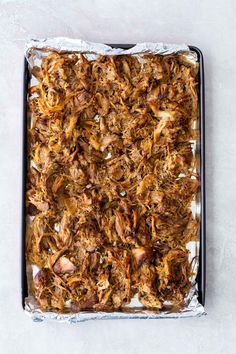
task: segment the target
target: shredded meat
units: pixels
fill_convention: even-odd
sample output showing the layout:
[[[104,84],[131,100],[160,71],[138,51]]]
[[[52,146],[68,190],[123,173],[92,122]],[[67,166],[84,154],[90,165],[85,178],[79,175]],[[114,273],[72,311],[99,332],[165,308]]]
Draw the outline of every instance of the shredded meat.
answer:
[[[41,66],[32,68],[32,74],[38,81],[37,85],[29,88],[29,105],[28,154],[27,211],[31,221],[27,225],[26,251],[28,264],[36,265],[41,269],[34,278],[33,293],[41,309],[65,312],[69,306],[71,312],[88,309],[108,311],[121,310],[136,294],[145,308],[164,309],[166,301],[181,307],[191,287],[192,270],[187,243],[198,238],[198,221],[191,212],[191,204],[198,192],[199,180],[191,145],[195,137],[194,124],[198,116],[197,71],[194,65],[186,61],[181,54],[163,56],[150,54],[142,55],[142,65],[137,56],[99,57],[95,60],[87,60],[86,55],[66,54],[50,52],[43,56]]]

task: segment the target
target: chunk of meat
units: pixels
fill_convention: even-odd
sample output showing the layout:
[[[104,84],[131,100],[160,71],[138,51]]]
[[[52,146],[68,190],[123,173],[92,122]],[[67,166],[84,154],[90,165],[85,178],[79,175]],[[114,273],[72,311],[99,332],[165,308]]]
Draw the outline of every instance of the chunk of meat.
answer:
[[[67,258],[63,256],[61,257],[60,257],[54,265],[53,268],[56,274],[57,273],[74,273],[76,270],[77,269],[75,265]]]

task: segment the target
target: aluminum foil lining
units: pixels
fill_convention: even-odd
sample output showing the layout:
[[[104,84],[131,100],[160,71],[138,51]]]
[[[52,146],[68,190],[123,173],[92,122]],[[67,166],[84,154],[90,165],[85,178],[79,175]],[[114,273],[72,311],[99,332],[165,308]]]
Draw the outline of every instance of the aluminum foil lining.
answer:
[[[197,295],[195,294],[187,308],[182,309],[180,312],[173,312],[163,311],[158,313],[150,310],[148,310],[128,312],[128,307],[125,312],[96,312],[82,311],[78,313],[72,314],[62,314],[50,312],[43,312],[39,309],[36,309],[29,304],[26,304],[25,308],[25,312],[36,322],[41,322],[45,320],[55,320],[61,322],[68,323],[72,324],[73,323],[83,322],[89,320],[121,319],[162,319],[167,318],[172,319],[194,317],[199,317],[206,314],[203,306],[198,302]]]
[[[32,54],[35,55],[35,49],[42,50],[54,50],[62,52],[70,52],[87,53],[99,55],[117,55],[132,54],[132,55],[144,53],[150,53],[164,55],[173,54],[179,52],[185,53],[188,59],[194,63],[197,63],[197,54],[189,49],[189,47],[185,44],[170,44],[147,42],[143,43],[139,43],[128,49],[118,48],[114,48],[109,45],[98,43],[85,41],[80,39],[75,39],[63,37],[55,37],[57,38],[39,39],[33,39],[26,43],[25,55],[29,62]]]
[[[94,59],[99,55],[137,55],[145,53],[150,53],[163,55],[167,55],[176,53],[180,53],[184,55],[186,59],[197,65],[197,54],[191,50],[186,44],[175,44],[153,43],[148,42],[135,44],[131,49],[115,48],[108,45],[63,37],[40,39],[32,39],[26,44],[25,55],[29,64],[29,69],[41,61],[41,58],[49,51],[84,53],[90,60]],[[168,311],[168,310],[159,312],[148,310],[143,310],[140,303],[137,307],[126,307],[120,312],[108,312],[82,311],[78,313],[66,313],[62,314],[58,313],[41,311],[33,298],[30,294],[25,300],[25,311],[34,321],[55,320],[62,322],[73,323],[80,322],[92,319],[151,319],[174,318],[198,317],[206,314],[204,307],[198,302],[198,287],[195,276],[192,280],[193,285],[186,300],[186,306],[178,312]],[[194,242],[194,245],[190,245],[190,251],[193,260],[199,253],[199,242]],[[196,215],[200,214],[199,205],[196,205]],[[193,270],[197,273],[198,263],[197,261]]]

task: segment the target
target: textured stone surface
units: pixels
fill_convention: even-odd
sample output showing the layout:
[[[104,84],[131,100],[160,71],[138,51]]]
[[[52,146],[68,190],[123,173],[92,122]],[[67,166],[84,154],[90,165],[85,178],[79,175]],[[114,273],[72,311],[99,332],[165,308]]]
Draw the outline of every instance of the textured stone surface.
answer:
[[[0,354],[83,353],[107,353],[134,354],[153,353],[170,354],[174,353],[189,354],[219,353],[230,354],[235,352],[236,340],[234,335],[236,330],[236,239],[235,235],[236,227],[236,196],[235,177],[236,147],[235,143],[236,123],[235,93],[236,89],[235,72],[236,47],[235,42],[236,27],[235,22],[236,1],[231,0],[223,1],[171,0],[123,0],[119,1],[99,0],[70,1],[54,0],[50,1],[0,0],[0,110],[0,258],[2,266],[0,268]],[[32,37],[63,36],[61,35],[109,43],[132,43],[144,41],[158,41],[193,44],[202,49],[205,59],[206,89],[206,151],[207,173],[207,293],[206,308],[209,316],[197,319],[145,321],[147,320],[89,322],[70,326],[63,324],[49,323],[35,324],[21,311],[20,284],[20,241],[21,169],[22,97],[23,51],[25,40]]]

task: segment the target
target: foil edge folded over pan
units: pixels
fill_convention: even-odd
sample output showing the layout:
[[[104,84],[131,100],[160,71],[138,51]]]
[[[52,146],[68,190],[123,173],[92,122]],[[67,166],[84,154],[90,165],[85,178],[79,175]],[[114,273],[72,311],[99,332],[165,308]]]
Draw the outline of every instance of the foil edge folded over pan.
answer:
[[[34,60],[40,60],[44,52],[54,50],[60,52],[73,52],[90,54],[92,59],[99,55],[136,55],[146,53],[150,53],[162,55],[167,55],[177,53],[183,53],[189,61],[197,66],[197,54],[193,51],[185,44],[173,44],[155,43],[149,42],[139,43],[128,49],[120,48],[115,48],[105,44],[85,41],[80,39],[73,39],[65,37],[55,37],[57,38],[37,39],[32,39],[26,43],[25,56],[31,68],[34,64]],[[34,321],[39,322],[46,320],[55,320],[60,322],[73,323],[81,322],[89,320],[102,319],[150,319],[173,318],[177,318],[198,317],[206,314],[204,306],[199,303],[198,299],[197,280],[193,285],[188,296],[188,305],[178,312],[168,311],[163,311],[159,312],[150,310],[144,310],[141,308],[134,310],[132,308],[126,307],[122,312],[107,312],[83,311],[76,313],[68,313],[44,312],[35,306],[34,301],[30,302],[31,296],[26,299],[25,307],[25,311]]]

